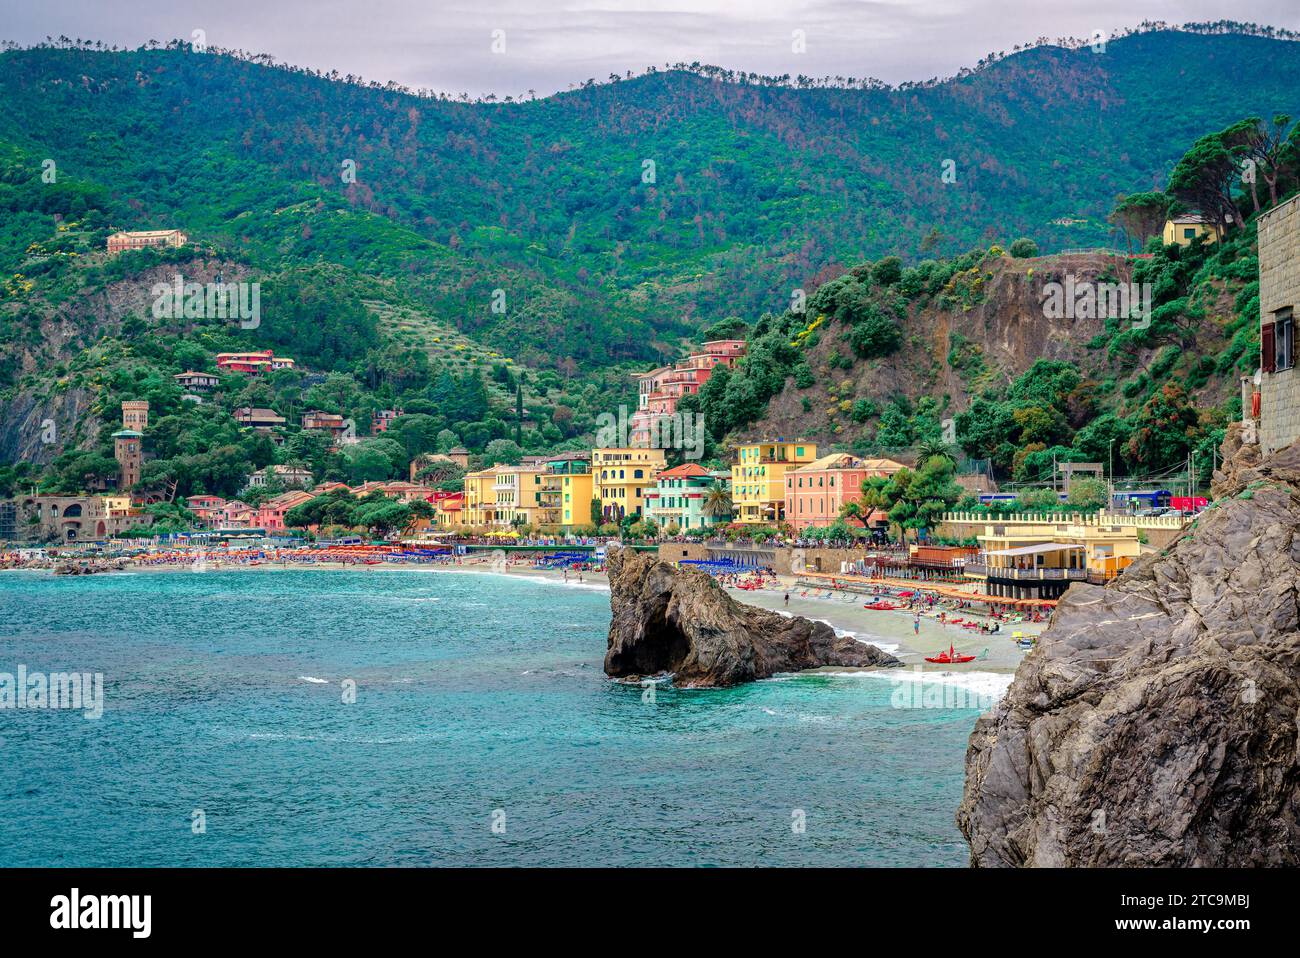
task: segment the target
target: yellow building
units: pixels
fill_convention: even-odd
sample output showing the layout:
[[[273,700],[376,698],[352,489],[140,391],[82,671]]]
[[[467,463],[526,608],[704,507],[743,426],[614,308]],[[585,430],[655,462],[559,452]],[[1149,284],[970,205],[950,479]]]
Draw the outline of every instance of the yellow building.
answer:
[[[817,459],[817,446],[812,443],[798,441],[790,442],[779,441],[744,444],[737,449],[737,460],[732,467],[732,492],[734,521],[749,524],[772,524],[785,520],[786,470],[811,463]]]
[[[644,513],[644,492],[655,484],[658,474],[667,466],[663,449],[624,447],[592,450],[592,473],[594,477],[594,497],[600,498],[602,518],[606,522],[617,522],[625,516],[640,518]]]
[[[1191,213],[1176,216],[1166,221],[1163,233],[1163,241],[1165,245],[1176,245],[1187,246],[1197,237],[1204,237],[1204,242],[1213,243],[1219,240],[1219,228],[1199,214]]]
[[[496,466],[475,472],[466,473],[464,477],[464,499],[462,509],[462,521],[465,527],[473,529],[486,529],[493,526],[496,520]]]
[[[547,471],[542,475],[540,523],[544,528],[569,530],[592,525],[591,502],[594,497],[594,478],[590,471],[590,455],[586,453],[563,453],[546,460]]]
[[[1130,525],[1083,522],[998,522],[985,525],[983,534],[977,536],[981,551],[977,559],[967,564],[964,571],[967,577],[984,580],[989,593],[1017,598],[1058,598],[1072,581],[1103,581],[1115,577],[1141,554],[1141,546],[1137,529]]]
[[[541,500],[542,478],[546,470],[539,465],[497,465],[494,470],[496,475],[493,487],[495,498],[495,525],[506,530],[516,526],[530,526],[536,529],[540,524],[542,505]]]

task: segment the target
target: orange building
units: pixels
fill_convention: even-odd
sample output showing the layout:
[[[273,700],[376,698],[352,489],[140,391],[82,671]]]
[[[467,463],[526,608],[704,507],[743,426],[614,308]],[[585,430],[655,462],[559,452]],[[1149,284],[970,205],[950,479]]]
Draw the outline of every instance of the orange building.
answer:
[[[798,469],[787,470],[785,474],[785,519],[795,531],[811,527],[827,527],[835,522],[845,504],[860,498],[863,480],[875,476],[889,476],[904,468],[903,464],[887,459],[864,459],[841,452],[822,457]]]

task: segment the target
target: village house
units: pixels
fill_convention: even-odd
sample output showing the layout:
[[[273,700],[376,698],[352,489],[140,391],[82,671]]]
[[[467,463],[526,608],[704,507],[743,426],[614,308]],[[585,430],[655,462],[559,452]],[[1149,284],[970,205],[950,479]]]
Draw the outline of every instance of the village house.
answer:
[[[700,352],[690,354],[687,359],[672,367],[660,367],[635,377],[638,384],[638,408],[629,419],[629,441],[632,446],[647,447],[656,439],[656,424],[676,413],[678,403],[683,396],[696,394],[712,374],[715,366],[722,365],[732,368],[745,355],[746,345],[745,340],[719,340],[706,342]]]
[[[378,435],[386,432],[394,420],[404,414],[402,409],[381,409],[376,411],[372,414],[371,431],[372,435]]]
[[[1163,231],[1163,241],[1165,245],[1173,245],[1188,246],[1199,236],[1206,243],[1214,243],[1220,239],[1220,228],[1198,213],[1186,213],[1172,217],[1166,221]]]
[[[129,250],[151,247],[168,248],[178,248],[185,245],[188,241],[187,235],[178,229],[169,230],[141,231],[124,231],[111,234],[107,239],[106,247],[109,255],[114,255]]]
[[[186,371],[174,375],[173,379],[180,388],[196,392],[205,392],[217,387],[220,379],[214,374],[204,372]]]
[[[213,527],[215,523],[219,522],[219,516],[226,503],[222,497],[211,495],[196,495],[186,498],[186,508],[196,516],[200,525],[207,527]]]
[[[590,454],[585,452],[567,452],[547,458],[541,477],[539,525],[570,531],[574,528],[592,524],[591,503],[594,496],[594,479],[590,470]]]
[[[705,504],[716,480],[713,474],[696,463],[686,463],[659,473],[654,488],[645,492],[645,517],[647,521],[653,521],[663,530],[674,526],[682,532],[703,529],[718,523],[728,521],[728,516],[714,517],[704,511]]]
[[[243,373],[255,376],[271,371],[294,368],[296,361],[287,357],[276,357],[272,350],[261,351],[226,353],[218,353],[215,360],[218,370]]]
[[[313,478],[311,472],[303,467],[287,465],[274,465],[256,471],[249,477],[248,484],[250,488],[264,488],[273,476],[282,482],[286,488],[311,488]]]
[[[270,409],[255,407],[241,407],[233,411],[233,417],[240,425],[252,427],[258,430],[268,430],[285,424],[287,420]]]
[[[131,504],[130,496],[109,494],[101,496],[30,496],[11,499],[14,515],[15,538],[48,540],[55,539],[64,542],[92,541],[105,539],[117,533],[151,524],[154,518]]]

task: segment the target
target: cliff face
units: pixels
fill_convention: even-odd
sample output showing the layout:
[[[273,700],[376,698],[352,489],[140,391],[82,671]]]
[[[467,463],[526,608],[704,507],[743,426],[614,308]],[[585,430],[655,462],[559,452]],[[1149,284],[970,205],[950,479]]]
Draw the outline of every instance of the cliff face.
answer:
[[[1216,477],[1216,495],[1223,497],[1162,554],[1145,557],[1108,587],[1072,585],[1035,651],[1023,662],[1005,699],[978,722],[969,743],[964,796],[957,817],[976,866],[1229,866],[1300,865],[1300,445],[1260,463],[1249,448]]]
[[[1130,282],[1133,273],[1123,258],[1095,251],[1015,260],[1009,256],[988,259],[978,270],[980,291],[969,304],[943,305],[931,298],[912,305],[901,324],[905,345],[891,356],[839,365],[853,353],[843,339],[848,327],[833,321],[822,328],[817,342],[804,355],[817,386],[801,390],[792,377],[771,400],[762,418],[741,431],[741,438],[752,440],[781,435],[803,437],[821,442],[846,441],[864,428],[837,408],[846,400],[871,399],[882,409],[897,395],[915,401],[924,396],[952,398],[949,415],[967,410],[972,397],[989,388],[1002,388],[1042,359],[1070,361],[1089,379],[1127,381],[1153,360],[1160,347],[1145,348],[1115,357],[1088,344],[1106,330],[1106,320],[1094,317],[1047,317],[1043,304],[1047,283]],[[1196,355],[1217,355],[1226,344],[1222,326],[1232,314],[1230,296],[1208,304],[1209,317],[1198,326]],[[1235,376],[1213,377],[1193,393],[1200,404],[1217,405],[1237,387]]]
[[[829,625],[758,609],[735,602],[707,573],[678,569],[651,556],[614,548],[607,562],[611,591],[612,618],[604,669],[610,677],[635,678],[672,672],[675,685],[682,687],[721,687],[768,677],[774,674],[829,665],[862,667],[902,665],[898,660],[874,646],[836,635]]]

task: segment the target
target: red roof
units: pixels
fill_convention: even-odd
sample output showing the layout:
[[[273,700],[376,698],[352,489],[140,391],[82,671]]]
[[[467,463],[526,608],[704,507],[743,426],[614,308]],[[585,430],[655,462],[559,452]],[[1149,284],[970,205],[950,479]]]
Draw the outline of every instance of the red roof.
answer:
[[[699,465],[695,463],[687,463],[662,472],[658,474],[658,478],[682,478],[701,477],[708,476],[709,472]]]

